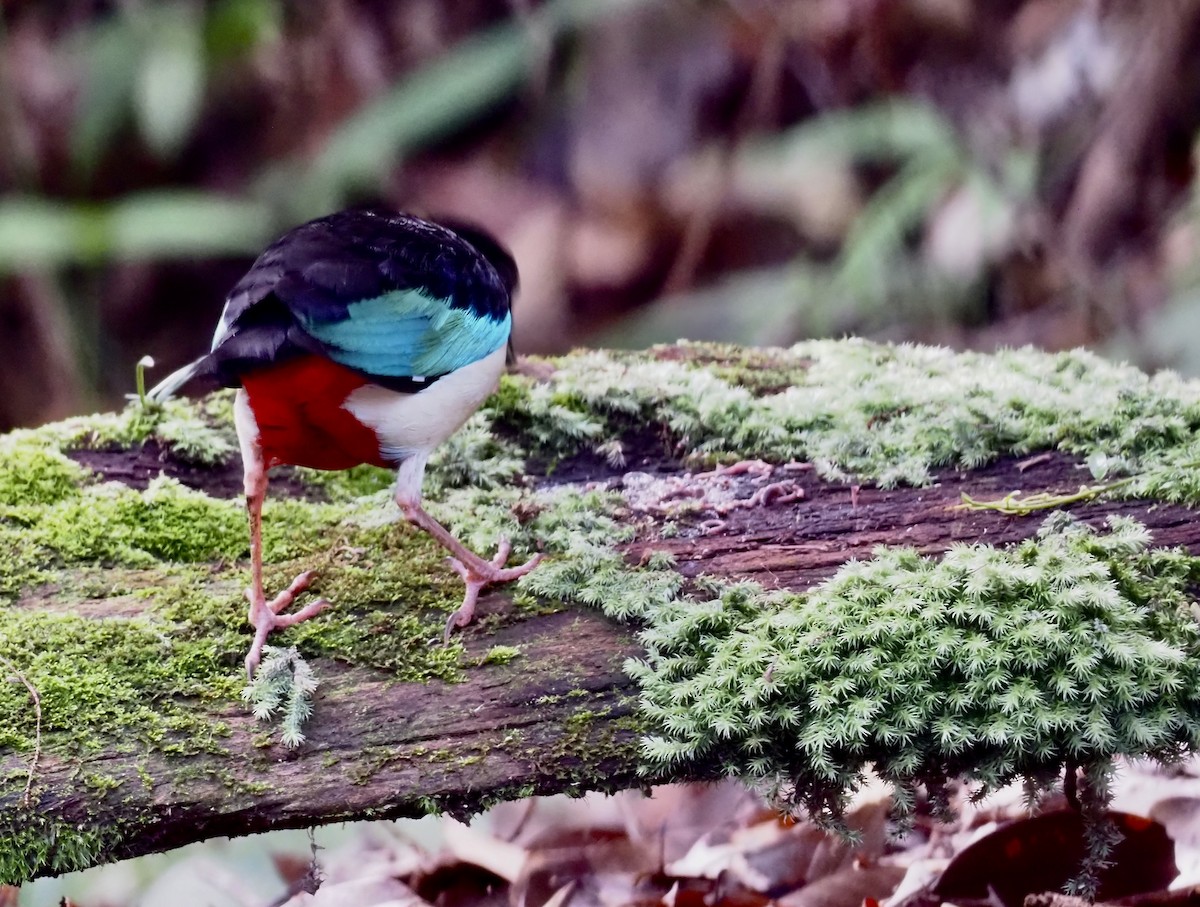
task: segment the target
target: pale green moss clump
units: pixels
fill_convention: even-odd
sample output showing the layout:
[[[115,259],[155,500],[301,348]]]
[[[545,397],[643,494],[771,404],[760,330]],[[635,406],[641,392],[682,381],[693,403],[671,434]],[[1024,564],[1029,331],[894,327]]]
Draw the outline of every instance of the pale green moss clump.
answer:
[[[27,440],[22,443],[0,444],[0,516],[9,517],[19,514],[18,508],[52,504],[74,495],[79,485],[87,479],[88,471],[55,449]]]
[[[1090,777],[1084,809],[1101,816],[1114,757],[1127,756],[1170,762],[1200,747],[1200,630],[1189,590],[1200,575],[1200,560],[1180,551],[1149,548],[1149,533],[1135,520],[1112,519],[1103,535],[1061,513],[1047,519],[1036,537],[1007,550],[984,545],[959,545],[937,560],[906,549],[881,549],[872,561],[848,563],[832,578],[804,594],[767,591],[755,584],[704,580],[698,594],[681,595],[678,577],[669,571],[643,570],[637,579],[597,548],[579,560],[555,562],[526,580],[534,590],[599,606],[614,618],[641,618],[646,656],[626,665],[642,689],[642,711],[656,729],[641,750],[651,774],[703,773],[715,766],[765,787],[781,806],[839,827],[842,811],[869,766],[894,785],[895,809],[901,819],[911,811],[920,784],[937,799],[948,779],[962,779],[986,791],[1022,778],[1035,790],[1048,787],[1074,766]],[[1077,882],[1090,891],[1108,844],[1102,823],[1091,825],[1092,849]]]
[[[232,392],[214,394],[199,403],[174,399],[163,404],[145,405],[131,403],[119,412],[75,417],[35,429],[19,430],[0,438],[0,459],[6,447],[28,444],[65,451],[81,449],[125,448],[155,440],[183,461],[203,465],[211,465],[227,461],[238,450],[232,424]]]
[[[252,705],[255,717],[261,721],[281,713],[281,739],[285,746],[295,747],[304,741],[303,725],[312,714],[312,695],[320,684],[310,667],[294,646],[285,649],[272,646],[263,646],[263,659],[255,676],[242,691],[242,698]]]
[[[1108,533],[1098,534],[1061,513],[1047,519],[1036,537],[1007,550],[983,545],[958,545],[937,560],[906,549],[881,549],[873,561],[849,563],[808,594],[768,593],[751,584],[713,586],[714,597],[704,602],[680,601],[656,612],[643,636],[649,658],[631,667],[643,684],[648,712],[663,732],[647,742],[647,756],[661,762],[705,761],[719,752],[732,756],[751,776],[792,786],[792,797],[819,815],[838,811],[843,790],[859,782],[864,763],[904,786],[948,776],[967,776],[994,788],[1020,776],[1045,779],[1068,764],[1100,763],[1122,754],[1171,759],[1200,744],[1200,639],[1187,587],[1198,575],[1197,561],[1183,552],[1148,548],[1149,533],[1135,520],[1111,519]]]
[[[737,378],[744,353],[732,347],[695,345],[696,357],[722,366],[696,365],[672,348],[658,351],[661,358],[593,352],[556,360],[553,382],[511,376],[487,408],[499,424],[517,430],[534,450],[557,456],[602,448],[633,427],[665,429],[681,454],[704,459],[759,457],[776,461],[812,461],[825,479],[873,481],[884,487],[927,484],[938,467],[976,467],[1002,456],[1056,448],[1086,457],[1104,454],[1111,458],[1112,471],[1137,471],[1194,461],[1200,418],[1200,385],[1166,371],[1151,377],[1130,366],[1112,364],[1082,350],[1050,355],[1028,348],[989,355],[918,346],[888,346],[853,340],[806,342],[776,353],[788,368],[789,386],[764,389],[754,381],[754,365],[745,367],[746,380]],[[1200,478],[1175,493],[1180,500],[1200,501]]]

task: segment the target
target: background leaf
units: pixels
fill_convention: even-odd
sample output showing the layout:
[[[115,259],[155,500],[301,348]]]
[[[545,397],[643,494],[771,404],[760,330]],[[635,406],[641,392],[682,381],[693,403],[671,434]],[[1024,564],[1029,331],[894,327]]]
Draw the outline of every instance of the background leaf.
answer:
[[[175,3],[146,11],[145,21],[139,23],[146,31],[146,41],[137,77],[134,95],[135,111],[139,129],[150,149],[161,158],[171,157],[179,151],[190,132],[200,110],[206,73],[201,31],[196,14],[190,6]]]

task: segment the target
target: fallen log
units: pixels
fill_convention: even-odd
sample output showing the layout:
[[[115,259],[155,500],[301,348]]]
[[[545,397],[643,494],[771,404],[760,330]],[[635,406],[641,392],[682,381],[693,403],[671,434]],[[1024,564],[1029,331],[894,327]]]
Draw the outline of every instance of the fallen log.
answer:
[[[317,566],[334,609],[281,638],[297,646],[320,680],[301,745],[291,748],[239,698],[241,658],[248,640],[241,594],[246,569],[237,464],[220,401],[195,408],[143,413],[135,402],[125,413],[0,438],[0,540],[12,553],[0,576],[0,658],[14,681],[1,690],[0,882],[12,882],[160,850],[207,838],[346,820],[476,811],[500,800],[558,792],[577,793],[712,776],[727,766],[700,761],[672,771],[647,760],[638,743],[652,725],[638,709],[639,690],[622,666],[642,653],[638,620],[617,621],[581,604],[505,588],[482,598],[479,619],[446,648],[437,638],[457,591],[431,545],[405,526],[384,524],[384,477],[367,471],[330,483],[297,471],[273,482],[276,507],[268,512],[268,557],[276,583],[300,567]],[[811,378],[811,350],[753,351],[683,345],[598,362],[586,356],[540,363],[506,384],[486,415],[488,432],[472,426],[442,472],[474,469],[459,497],[436,486],[448,509],[469,499],[471,482],[493,483],[500,513],[516,528],[549,536],[556,493],[613,492],[611,535],[630,569],[667,552],[687,585],[706,575],[799,591],[823,582],[848,560],[870,558],[878,546],[906,546],[932,556],[965,542],[1008,546],[1033,535],[1041,522],[992,509],[961,509],[962,496],[997,501],[1016,488],[1062,496],[1062,506],[1097,527],[1113,514],[1134,517],[1148,528],[1155,544],[1200,553],[1200,527],[1190,506],[1105,495],[1064,429],[1058,451],[1036,434],[1004,442],[975,468],[931,462],[927,484],[881,487],[867,469],[818,457],[795,440],[714,444],[660,412],[587,400],[562,374],[586,378],[618,363],[665,363],[702,381],[701,396],[732,388],[738,404],[777,397]],[[1182,449],[1200,428],[1195,388],[1181,381],[1174,387],[1179,413],[1161,431]],[[568,427],[603,410],[614,437],[588,430],[558,447],[544,429],[551,416]],[[516,451],[522,475],[500,483],[478,464],[508,462]],[[912,411],[907,407],[855,423],[868,436]],[[772,464],[721,471],[712,462],[742,455],[772,458]],[[455,528],[495,539],[494,526],[472,510]],[[571,560],[569,541],[534,540],[551,545],[549,562]],[[1125,370],[1114,378],[1151,393],[1145,379]],[[1005,367],[977,356],[983,382]]]

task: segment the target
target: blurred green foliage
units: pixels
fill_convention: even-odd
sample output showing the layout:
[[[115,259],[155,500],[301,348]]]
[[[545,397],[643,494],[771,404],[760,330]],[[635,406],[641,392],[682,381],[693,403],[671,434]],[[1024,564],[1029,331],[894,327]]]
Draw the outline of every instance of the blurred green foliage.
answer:
[[[227,0],[205,7],[181,0],[152,5],[130,4],[76,36],[76,53],[84,62],[83,91],[72,133],[72,160],[84,185],[130,119],[147,145],[158,157],[169,158],[178,153],[198,120],[209,75],[223,64],[247,56],[262,43],[279,39],[282,8],[279,0]]]
[[[213,256],[248,253],[260,247],[271,234],[272,220],[263,204],[198,192],[174,190],[136,193],[109,203],[64,203],[27,196],[10,197],[0,202],[0,269],[24,267],[54,267],[72,264],[92,264],[111,258],[127,259]]]
[[[256,253],[266,240],[291,224],[342,207],[358,193],[377,191],[389,172],[409,155],[439,139],[518,91],[528,74],[538,36],[554,37],[623,10],[639,0],[553,0],[530,14],[526,22],[506,22],[469,37],[358,109],[334,130],[319,153],[267,164],[251,181],[242,201],[196,191],[131,192],[116,201],[70,203],[27,194],[0,195],[0,274],[30,267],[93,264],[109,259],[147,259]],[[279,40],[284,9],[281,0],[226,0],[206,7],[178,0],[158,5],[130,4],[76,36],[86,72],[71,139],[72,162],[83,188],[119,142],[122,129],[132,123],[148,149],[161,159],[177,156],[198,121],[208,78],[223,66],[254,51],[261,43]]]
[[[603,339],[634,347],[677,339],[725,340],[754,345],[779,343],[781,338],[818,337],[853,331],[868,332],[911,320],[976,321],[983,315],[979,277],[941,273],[913,257],[913,240],[954,190],[969,190],[990,222],[1003,221],[1032,200],[1037,176],[1037,159],[1027,151],[1016,147],[1003,148],[996,162],[982,160],[967,149],[950,121],[926,103],[898,99],[827,113],[784,132],[749,143],[741,154],[755,166],[781,172],[803,172],[819,162],[878,167],[887,175],[858,212],[845,235],[838,254],[830,260],[803,258],[727,277],[715,285],[653,303]]]

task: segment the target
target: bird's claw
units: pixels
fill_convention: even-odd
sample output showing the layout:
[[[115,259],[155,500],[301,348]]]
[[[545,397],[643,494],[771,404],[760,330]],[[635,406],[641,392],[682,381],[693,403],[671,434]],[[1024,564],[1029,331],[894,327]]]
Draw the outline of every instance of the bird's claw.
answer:
[[[331,604],[326,599],[319,599],[304,606],[291,615],[281,613],[294,603],[295,599],[311,584],[316,574],[310,570],[298,575],[289,586],[269,602],[252,588],[246,590],[246,596],[250,603],[248,621],[255,629],[254,641],[245,661],[248,676],[252,680],[261,658],[266,639],[273,630],[294,626],[319,614]]]
[[[261,605],[269,609],[271,613],[277,615],[291,605],[294,601],[312,582],[316,575],[316,571],[310,570],[297,575],[287,588],[279,593],[269,603],[262,600]],[[257,596],[253,588],[246,588],[245,595],[251,606],[249,622],[256,626],[255,610]]]
[[[472,620],[480,592],[489,585],[511,582],[532,571],[541,562],[542,556],[539,552],[523,564],[513,567],[505,567],[512,546],[507,538],[501,538],[495,556],[489,561],[479,560],[479,565],[467,565],[457,558],[447,558],[450,565],[464,581],[466,587],[463,602],[447,621],[442,641],[447,645],[454,630],[468,625]]]

